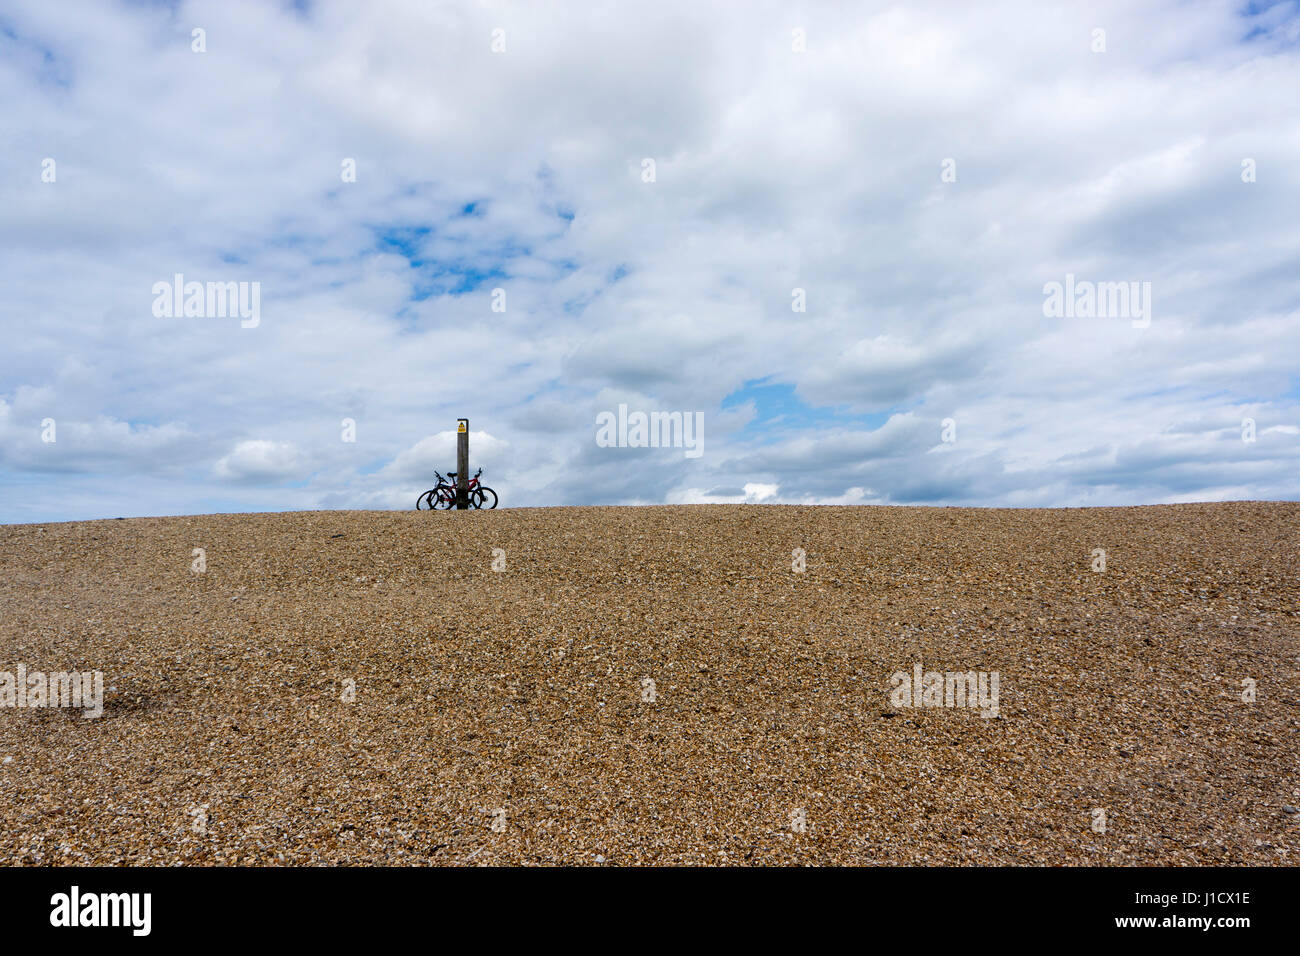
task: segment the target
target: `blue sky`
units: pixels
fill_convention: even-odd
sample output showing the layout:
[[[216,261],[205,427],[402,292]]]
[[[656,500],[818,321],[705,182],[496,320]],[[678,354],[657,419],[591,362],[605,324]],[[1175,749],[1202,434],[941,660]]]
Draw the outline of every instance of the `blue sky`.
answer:
[[[749,419],[735,434],[736,438],[747,443],[764,444],[783,441],[799,431],[817,433],[833,427],[872,431],[884,426],[892,415],[902,409],[892,409],[871,413],[854,414],[845,407],[812,407],[800,398],[795,384],[756,380],[744,383],[741,387],[723,398],[720,407],[723,411],[742,409],[749,413]]]
[[[507,506],[731,501],[1032,506],[1117,505],[1199,500],[1300,498],[1300,238],[1293,219],[1300,206],[1300,4],[1221,3],[746,5],[666,2],[654,5],[345,3],[14,3],[0,12],[0,92],[7,107],[0,145],[0,323],[0,522],[319,508],[407,508],[452,461],[456,417],[471,418],[472,456]],[[599,447],[596,417],[619,406],[704,415],[704,449]],[[198,283],[258,283],[261,313],[254,328],[229,315],[155,316],[153,286],[179,273]],[[1151,315],[1045,316],[1044,287],[1069,275],[1090,283],[1150,283]]]

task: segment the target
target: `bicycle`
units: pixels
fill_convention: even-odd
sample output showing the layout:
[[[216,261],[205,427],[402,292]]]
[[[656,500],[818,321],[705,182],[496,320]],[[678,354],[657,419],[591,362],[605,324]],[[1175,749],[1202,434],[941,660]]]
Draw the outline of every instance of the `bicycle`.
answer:
[[[417,510],[448,510],[455,506],[457,499],[456,472],[449,472],[447,478],[435,471],[438,482],[436,486],[417,497]],[[490,510],[497,506],[498,500],[495,491],[479,482],[482,471],[481,467],[469,481],[467,493],[470,505],[476,509],[486,508]]]
[[[435,487],[421,494],[417,499],[417,510],[449,509],[455,504],[456,496],[456,489],[436,470],[437,483]]]

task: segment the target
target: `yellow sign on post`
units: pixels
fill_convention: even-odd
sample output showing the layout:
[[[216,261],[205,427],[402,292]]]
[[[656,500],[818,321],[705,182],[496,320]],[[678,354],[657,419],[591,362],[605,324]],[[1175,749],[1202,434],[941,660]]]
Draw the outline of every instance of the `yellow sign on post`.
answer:
[[[467,421],[462,419],[458,423],[458,433],[467,433]]]

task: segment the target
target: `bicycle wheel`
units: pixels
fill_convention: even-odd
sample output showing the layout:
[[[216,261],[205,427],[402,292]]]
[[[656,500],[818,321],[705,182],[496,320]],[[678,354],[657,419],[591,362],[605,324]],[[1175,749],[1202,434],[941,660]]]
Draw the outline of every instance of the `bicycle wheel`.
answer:
[[[433,510],[434,506],[434,496],[437,489],[431,489],[423,493],[417,498],[417,510]]]
[[[473,506],[477,509],[481,508],[494,509],[497,505],[498,501],[497,496],[494,490],[485,486],[481,486],[476,488],[472,496],[472,500]]]
[[[456,498],[456,492],[454,488],[447,486],[442,486],[437,490],[436,505],[439,510],[448,510],[454,507]]]

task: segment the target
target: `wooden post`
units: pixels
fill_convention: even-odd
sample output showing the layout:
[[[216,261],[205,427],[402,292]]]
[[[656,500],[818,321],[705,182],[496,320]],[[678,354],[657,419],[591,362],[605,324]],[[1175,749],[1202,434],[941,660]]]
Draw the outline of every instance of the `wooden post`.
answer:
[[[457,438],[457,486],[456,509],[464,510],[469,508],[468,488],[469,478],[468,473],[469,461],[468,419],[458,419]]]

